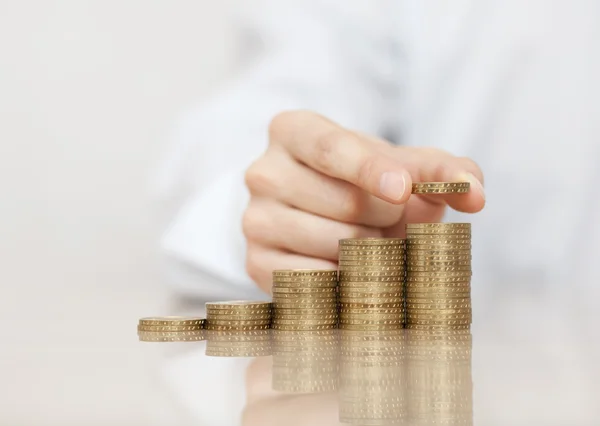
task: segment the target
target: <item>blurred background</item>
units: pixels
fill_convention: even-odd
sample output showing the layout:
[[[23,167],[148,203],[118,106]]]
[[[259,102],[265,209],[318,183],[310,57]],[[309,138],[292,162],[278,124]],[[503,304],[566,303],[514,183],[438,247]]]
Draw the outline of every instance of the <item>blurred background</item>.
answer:
[[[218,87],[235,70],[236,44],[231,27],[231,13],[239,2],[202,0],[170,2],[131,0],[118,2],[65,0],[49,1],[0,1],[0,261],[2,344],[0,359],[0,424],[22,425],[173,424],[174,419],[154,378],[147,375],[152,353],[141,348],[134,331],[139,317],[164,313],[167,291],[160,279],[156,257],[158,236],[165,221],[153,196],[153,176],[166,149],[168,135],[178,115]],[[160,400],[161,408],[150,409]]]

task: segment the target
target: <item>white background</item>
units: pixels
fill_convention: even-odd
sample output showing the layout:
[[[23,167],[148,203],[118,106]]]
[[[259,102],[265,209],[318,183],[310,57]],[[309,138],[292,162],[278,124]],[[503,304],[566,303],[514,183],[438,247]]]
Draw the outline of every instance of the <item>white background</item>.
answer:
[[[173,424],[175,407],[169,407],[151,372],[156,351],[135,341],[138,317],[163,313],[167,291],[159,277],[156,250],[161,225],[159,205],[151,198],[151,177],[166,149],[167,135],[178,114],[215,89],[234,68],[235,43],[230,16],[236,1],[62,0],[0,1],[0,259],[0,317],[2,336],[0,363],[0,424],[22,425]]]

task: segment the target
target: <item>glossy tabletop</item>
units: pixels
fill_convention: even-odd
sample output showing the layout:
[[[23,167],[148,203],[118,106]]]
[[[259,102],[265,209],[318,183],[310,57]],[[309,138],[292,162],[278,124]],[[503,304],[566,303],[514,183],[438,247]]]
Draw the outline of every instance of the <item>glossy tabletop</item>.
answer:
[[[164,385],[178,402],[202,425],[381,425],[600,425],[600,365],[597,342],[577,334],[539,333],[551,338],[539,339],[495,332],[458,331],[428,332],[409,330],[382,332],[365,332],[338,330],[315,332],[269,331],[238,333],[206,332],[173,338],[157,338],[165,342],[140,342],[149,355],[158,350],[165,355],[160,374]]]

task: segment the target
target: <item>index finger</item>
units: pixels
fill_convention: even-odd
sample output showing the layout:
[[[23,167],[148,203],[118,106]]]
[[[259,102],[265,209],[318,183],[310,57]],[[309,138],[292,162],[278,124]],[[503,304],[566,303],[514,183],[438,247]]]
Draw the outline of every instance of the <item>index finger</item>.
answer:
[[[282,146],[298,161],[328,176],[349,182],[382,199],[397,204],[405,203],[411,195],[412,181],[409,171],[398,162],[387,156],[379,149],[379,145],[340,126],[315,113],[304,111],[283,112],[272,120],[269,131],[271,142]]]

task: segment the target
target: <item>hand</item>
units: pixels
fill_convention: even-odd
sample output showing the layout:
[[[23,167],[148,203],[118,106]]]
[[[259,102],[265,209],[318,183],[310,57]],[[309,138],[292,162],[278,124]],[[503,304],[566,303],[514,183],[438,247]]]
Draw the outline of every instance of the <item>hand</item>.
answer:
[[[382,237],[404,236],[404,223],[441,221],[446,204],[458,211],[473,213],[481,210],[485,203],[482,172],[475,162],[467,158],[457,157],[438,149],[394,146],[383,140],[348,130],[315,113],[305,111],[283,112],[272,120],[269,131],[269,146],[264,155],[248,168],[245,178],[251,197],[242,222],[247,242],[246,268],[251,278],[266,292],[270,291],[272,269],[337,269],[338,239],[347,238]],[[411,195],[412,181],[472,182],[469,193],[431,196]]]

